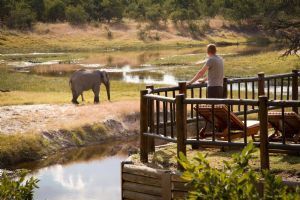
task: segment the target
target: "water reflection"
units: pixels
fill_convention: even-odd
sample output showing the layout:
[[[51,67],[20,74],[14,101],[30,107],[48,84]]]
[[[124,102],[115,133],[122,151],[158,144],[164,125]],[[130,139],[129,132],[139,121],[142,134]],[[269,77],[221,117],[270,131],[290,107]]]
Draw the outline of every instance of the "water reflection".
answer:
[[[176,85],[178,84],[178,80],[173,76],[172,75],[164,74],[162,79],[158,79],[160,80],[150,77],[152,76],[142,77],[138,75],[132,75],[125,73],[123,73],[123,81],[127,82],[128,83],[137,83],[152,84],[169,85]]]
[[[121,194],[120,189],[121,189],[120,180],[120,162],[125,159],[125,156],[113,156],[99,161],[93,161],[86,163],[79,163],[66,166],[57,165],[44,168],[33,174],[35,176],[40,179],[39,186],[40,187],[35,193],[35,199],[62,200],[70,199],[77,200],[95,199],[108,200],[115,200],[120,199]]]
[[[120,199],[121,194],[120,175],[120,163],[127,158],[128,151],[135,151],[138,144],[137,138],[130,138],[126,141],[108,142],[104,144],[62,152],[40,161],[20,164],[14,168],[24,168],[33,170],[32,175],[39,179],[39,189],[35,190],[34,199],[61,200],[71,199],[76,200],[96,199],[107,200],[115,200]]]
[[[105,70],[109,72],[113,80],[119,80],[130,83],[160,84],[175,85],[178,81],[190,79],[195,74],[199,67],[195,66],[195,61],[201,64],[205,62],[205,47],[200,48],[173,49],[167,50],[143,51],[135,51],[123,52],[115,51],[111,52],[91,53],[78,52],[74,53],[44,53],[14,54],[0,54],[1,61],[0,62],[8,66],[12,69],[18,72],[23,72],[47,76],[68,76],[76,70],[81,69],[98,69]],[[241,56],[277,50],[281,48],[273,45],[264,47],[260,46],[252,46],[241,45],[232,47],[219,47],[223,57],[230,57]]]

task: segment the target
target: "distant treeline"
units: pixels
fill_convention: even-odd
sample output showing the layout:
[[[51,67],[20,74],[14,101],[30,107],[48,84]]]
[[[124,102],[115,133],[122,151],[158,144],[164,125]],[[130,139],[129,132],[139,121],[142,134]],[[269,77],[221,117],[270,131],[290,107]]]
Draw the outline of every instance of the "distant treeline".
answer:
[[[93,21],[108,22],[120,20],[125,17],[134,19],[138,21],[146,21],[154,23],[163,22],[169,19],[176,23],[182,21],[196,20],[206,17],[213,17],[216,15],[221,15],[228,19],[232,19],[238,21],[265,19],[266,20],[271,20],[278,17],[283,18],[299,17],[300,9],[300,0],[0,0],[0,22],[1,26],[6,26],[10,28],[26,29],[31,27],[36,21],[45,22],[60,22],[67,21],[75,25]]]

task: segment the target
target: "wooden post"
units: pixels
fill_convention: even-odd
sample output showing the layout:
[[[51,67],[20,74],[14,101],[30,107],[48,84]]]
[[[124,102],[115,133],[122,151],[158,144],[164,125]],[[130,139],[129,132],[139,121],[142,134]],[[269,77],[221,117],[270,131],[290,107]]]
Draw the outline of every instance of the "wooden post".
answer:
[[[299,91],[298,90],[298,80],[299,70],[293,70],[292,73],[293,71],[292,82],[292,100],[298,100]],[[297,107],[293,107],[293,111],[296,113],[298,113],[298,109]]]
[[[153,133],[154,133],[154,100],[149,100],[148,103],[149,103],[148,107],[149,111],[148,109],[149,115],[149,120],[148,118],[149,122],[150,132]],[[155,152],[155,139],[153,138],[148,138],[148,152]],[[146,89],[148,89],[148,93],[150,89],[152,92],[154,88],[154,86],[152,85],[148,85],[147,84]]]
[[[259,99],[259,113],[260,131],[260,154],[261,166],[261,170],[265,169],[269,169],[269,160],[268,141],[268,105],[267,107],[268,98],[265,96],[260,96]]]
[[[183,94],[178,94],[180,95],[176,95],[176,123],[177,141],[177,155],[179,158],[179,153],[182,152],[185,156],[186,154],[186,145],[185,143],[187,131],[187,124],[186,120],[187,116],[187,111],[186,106],[184,103],[185,95]],[[177,165],[178,170],[183,170],[182,166],[178,163],[178,167]]]
[[[180,82],[178,83],[179,87],[179,92],[180,94],[184,94],[186,97],[187,93],[187,83],[185,82]]]
[[[148,144],[147,135],[146,137],[143,133],[147,132],[148,126],[148,114],[147,112],[148,108],[147,104],[147,100],[144,96],[149,92],[147,90],[144,90],[140,91],[140,158],[141,162],[147,163],[148,161]]]
[[[265,90],[264,92],[265,84],[265,80],[264,76],[265,76],[263,72],[260,72],[258,75],[258,96],[266,95],[265,94]]]
[[[122,161],[121,164],[121,171],[120,169],[121,173],[121,180],[120,178],[121,184],[121,199],[123,199],[123,171],[124,165],[129,164],[133,164],[133,162],[131,161]]]
[[[171,179],[171,175],[170,171],[167,171],[161,174],[161,176],[162,184],[161,182],[162,188],[162,199],[167,200],[171,200],[172,198],[172,190]]]
[[[228,92],[227,91],[227,84],[228,80],[229,79],[225,78],[223,80],[223,98],[226,99],[227,99]]]

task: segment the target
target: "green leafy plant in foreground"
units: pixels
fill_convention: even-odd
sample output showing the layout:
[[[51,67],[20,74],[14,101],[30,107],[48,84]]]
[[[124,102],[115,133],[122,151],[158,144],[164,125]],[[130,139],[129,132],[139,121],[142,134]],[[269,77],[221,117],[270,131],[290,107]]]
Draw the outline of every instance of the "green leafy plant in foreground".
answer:
[[[300,199],[300,192],[298,187],[295,191],[289,191],[287,187],[282,183],[282,179],[272,174],[268,171],[263,171],[263,173],[258,173],[253,170],[249,164],[253,154],[256,150],[253,144],[249,143],[243,150],[241,153],[233,155],[233,160],[230,162],[223,161],[225,165],[220,169],[212,168],[204,155],[200,153],[190,161],[181,153],[179,157],[179,162],[185,170],[182,175],[182,178],[187,181],[189,186],[191,186],[191,191],[189,192],[188,199],[209,199],[244,200],[249,199],[254,200],[259,199],[270,200],[268,199],[281,200],[289,200]],[[262,185],[263,183],[264,191],[262,195],[260,195],[257,187],[261,181]]]
[[[38,188],[37,184],[38,180],[32,177],[28,179],[27,177],[26,177],[28,173],[25,171],[21,171],[17,173],[17,177],[13,178],[9,176],[4,172],[0,178],[0,199],[3,200],[32,200],[33,198],[34,189]]]

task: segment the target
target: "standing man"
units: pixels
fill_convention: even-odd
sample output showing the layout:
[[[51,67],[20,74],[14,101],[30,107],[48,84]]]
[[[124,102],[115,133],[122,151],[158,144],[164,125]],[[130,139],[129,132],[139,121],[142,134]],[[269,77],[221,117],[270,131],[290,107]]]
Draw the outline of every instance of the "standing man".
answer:
[[[224,98],[223,93],[223,87],[224,69],[224,65],[222,57],[216,55],[217,50],[215,45],[210,43],[207,47],[207,52],[208,58],[205,64],[202,68],[194,77],[188,84],[189,85],[193,84],[193,83],[201,78],[203,78],[207,70],[208,72],[207,78],[204,79],[207,80],[208,87],[207,88],[207,97],[210,98]]]

